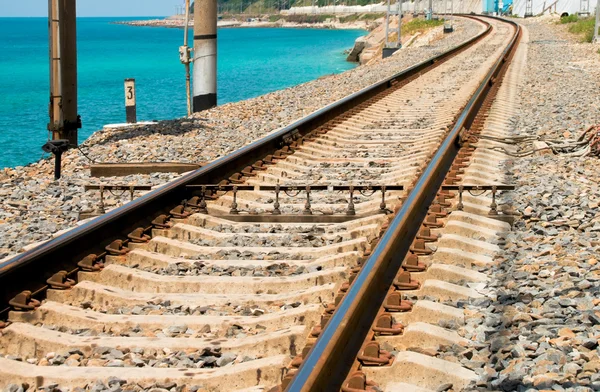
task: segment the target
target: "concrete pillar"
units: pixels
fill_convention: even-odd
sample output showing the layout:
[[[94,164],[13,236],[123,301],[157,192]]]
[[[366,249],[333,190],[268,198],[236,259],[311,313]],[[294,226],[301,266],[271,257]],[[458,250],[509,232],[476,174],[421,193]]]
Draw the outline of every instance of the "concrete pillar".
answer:
[[[390,4],[391,0],[387,0],[387,10],[385,20],[385,44],[384,48],[388,48],[389,44],[389,26],[390,12],[391,12],[390,8]]]
[[[402,16],[403,12],[402,7],[402,0],[397,0],[397,13],[398,17],[397,38],[397,48],[401,48],[402,47],[401,40],[401,34]]]
[[[49,0],[49,10],[48,14],[49,22],[49,48],[50,70],[50,99],[48,131],[52,132],[52,139],[59,139],[58,134],[59,129],[62,128],[62,113],[60,77],[60,57],[58,15],[58,0]]]
[[[596,15],[595,22],[595,26],[593,42],[595,43],[599,43],[600,41],[600,35],[598,31],[600,28],[600,1],[596,3],[596,8],[595,17]]]
[[[52,140],[62,139],[69,140],[70,146],[77,146],[77,136],[81,123],[78,113],[77,98],[77,47],[76,24],[76,0],[49,0],[49,7],[50,59],[51,96],[50,103],[50,122],[48,128],[52,133]]]
[[[194,4],[194,55],[193,78],[193,111],[198,112],[217,106],[217,0],[196,0]]]

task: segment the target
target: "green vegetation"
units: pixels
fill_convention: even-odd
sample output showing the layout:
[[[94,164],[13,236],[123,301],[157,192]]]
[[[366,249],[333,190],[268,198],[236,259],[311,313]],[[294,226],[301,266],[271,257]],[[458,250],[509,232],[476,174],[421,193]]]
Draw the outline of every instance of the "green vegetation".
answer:
[[[417,32],[421,32],[433,27],[439,26],[444,24],[444,19],[432,20],[427,20],[418,18],[410,21],[410,22],[402,24],[402,34],[412,35]]]
[[[285,20],[286,22],[297,23],[323,23],[329,19],[333,20],[337,18],[340,22],[344,23],[362,20],[376,20],[385,16],[382,14],[356,14],[344,16],[342,17],[329,14],[309,15],[269,15],[269,22],[275,22],[279,20]],[[444,19],[434,20],[426,20],[418,18],[402,24],[402,34],[411,35],[421,31],[421,32],[433,27],[439,26],[444,24]]]
[[[282,15],[276,14],[278,15],[269,15],[269,22],[275,22],[282,19],[288,22],[295,23],[324,23],[328,19],[333,19],[336,17],[333,15],[322,14],[314,15]]]
[[[444,19],[434,20],[414,19],[409,22],[402,24],[402,29],[401,33],[404,37],[416,34],[418,32],[423,32],[428,29],[445,24],[444,23]],[[393,42],[397,40],[397,33],[395,30],[390,33],[389,40]],[[382,42],[381,47],[385,46]]]
[[[572,15],[564,16],[560,18],[560,24],[565,24],[577,22],[579,18],[577,18],[579,17],[575,14]]]
[[[218,0],[218,9],[220,14],[229,14],[260,15],[277,13],[281,10],[289,9],[292,7],[309,7],[313,5],[313,0]],[[341,6],[346,5],[351,6],[358,5],[362,6],[377,3],[372,0],[314,0],[314,6],[329,6],[334,5]],[[193,12],[194,3],[192,1],[191,6]],[[393,0],[392,3],[396,2]]]
[[[581,19],[569,26],[569,31],[572,33],[577,34],[581,36],[583,42],[592,42],[594,35],[595,18],[589,18]]]
[[[568,15],[570,16],[561,17],[560,24],[568,24],[568,31],[581,37],[581,42],[592,42],[594,35],[595,20],[594,17],[580,18],[576,15]]]
[[[345,23],[356,21],[360,20],[361,21],[375,20],[383,17],[385,15],[380,13],[379,14],[373,13],[367,13],[365,14],[353,14],[342,17],[339,18],[340,22]]]
[[[383,14],[353,14],[345,16],[337,16],[332,14],[298,15],[284,15],[277,14],[269,16],[269,22],[275,22],[279,20],[285,20],[286,22],[297,23],[323,23],[329,19],[334,20],[338,18],[339,22],[345,23],[357,21],[362,21],[375,20],[383,17]]]

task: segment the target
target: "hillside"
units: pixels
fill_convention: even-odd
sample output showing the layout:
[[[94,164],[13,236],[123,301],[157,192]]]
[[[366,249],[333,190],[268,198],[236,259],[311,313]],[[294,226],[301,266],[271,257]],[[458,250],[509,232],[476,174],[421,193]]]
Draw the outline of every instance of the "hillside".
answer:
[[[294,6],[309,6],[313,4],[311,0],[260,0],[256,1],[248,0],[218,0],[219,13],[234,13],[254,14],[279,12],[277,11],[288,9]],[[336,5],[366,5],[374,2],[371,0],[349,0],[345,1],[336,1]],[[321,6],[331,5],[334,0],[315,0],[314,5]],[[192,12],[194,3],[192,1]]]

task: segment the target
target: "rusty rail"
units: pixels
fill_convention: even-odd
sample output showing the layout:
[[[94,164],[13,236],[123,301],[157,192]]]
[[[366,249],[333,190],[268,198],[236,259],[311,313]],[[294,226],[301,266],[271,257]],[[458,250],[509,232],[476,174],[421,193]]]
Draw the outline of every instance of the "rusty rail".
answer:
[[[451,166],[459,150],[460,133],[464,128],[469,129],[488,95],[508,66],[509,60],[517,46],[521,33],[520,27],[517,23],[499,18],[489,17],[502,20],[515,26],[515,33],[507,47],[488,73],[466,106],[418,181],[359,273],[294,377],[285,391],[332,391],[339,390],[361,347],[368,332],[387,293],[387,289],[392,283],[426,214],[429,207]]]

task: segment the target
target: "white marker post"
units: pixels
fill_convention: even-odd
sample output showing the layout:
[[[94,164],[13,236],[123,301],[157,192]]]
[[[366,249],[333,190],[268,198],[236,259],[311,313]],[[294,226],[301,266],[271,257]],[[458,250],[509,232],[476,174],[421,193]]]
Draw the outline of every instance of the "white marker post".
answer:
[[[137,122],[136,95],[135,88],[135,79],[125,79],[125,95],[126,117],[126,122],[132,124],[138,123]]]

